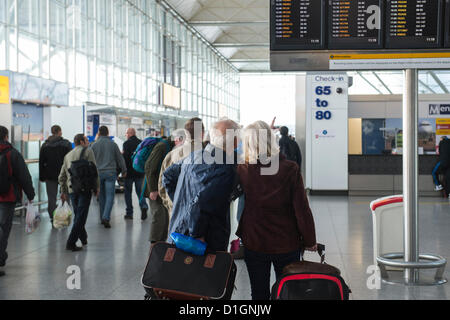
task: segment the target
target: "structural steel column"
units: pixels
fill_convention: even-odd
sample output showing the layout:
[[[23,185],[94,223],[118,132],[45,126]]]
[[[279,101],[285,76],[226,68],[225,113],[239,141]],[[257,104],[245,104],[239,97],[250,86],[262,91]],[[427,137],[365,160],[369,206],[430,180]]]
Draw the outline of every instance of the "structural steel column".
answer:
[[[419,262],[418,213],[418,137],[417,133],[418,129],[418,69],[408,69],[404,71],[405,78],[403,104],[403,183],[404,205],[404,226],[405,262]],[[413,284],[418,282],[418,269],[406,269],[404,277],[407,284]]]

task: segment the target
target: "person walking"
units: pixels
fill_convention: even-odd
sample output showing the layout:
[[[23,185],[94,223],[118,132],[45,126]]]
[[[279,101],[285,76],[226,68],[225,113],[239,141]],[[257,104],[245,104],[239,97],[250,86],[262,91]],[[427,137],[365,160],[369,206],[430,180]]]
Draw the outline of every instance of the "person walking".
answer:
[[[159,194],[169,214],[169,222],[172,215],[173,204],[163,185],[163,173],[172,165],[185,159],[193,152],[203,149],[203,140],[205,129],[202,120],[199,118],[193,118],[186,122],[184,130],[183,129],[179,130],[179,133],[175,132],[173,136],[177,141],[176,134],[184,135],[185,142],[181,146],[176,148],[169,153],[164,160],[162,166],[159,179]]]
[[[305,191],[299,165],[294,162],[288,160],[280,152],[274,135],[268,124],[261,121],[253,124],[246,128],[244,134],[244,144],[245,164],[239,165],[237,169],[241,186],[245,195],[245,205],[238,229],[236,234],[241,238],[244,246],[244,256],[250,279],[253,300],[270,300],[270,285],[271,265],[274,265],[277,278],[281,277],[283,268],[292,262],[300,261],[303,249],[310,251],[317,251],[316,237],[314,220]],[[278,161],[278,170],[274,175],[264,175],[262,170]],[[262,154],[261,150],[267,150],[267,154]],[[265,130],[266,134],[260,134]]]
[[[279,142],[280,150],[281,154],[288,160],[296,162],[299,166],[301,170],[302,167],[302,156],[301,151],[296,141],[289,136],[289,129],[284,126],[280,128],[280,130],[281,138]]]
[[[75,149],[68,153],[64,159],[63,165],[58,180],[61,187],[61,201],[66,202],[70,199],[73,207],[74,215],[74,219],[73,226],[66,245],[66,249],[74,252],[82,250],[82,248],[76,245],[79,239],[84,247],[88,244],[88,235],[85,226],[88,216],[92,193],[99,194],[99,182],[98,173],[95,165],[96,163],[94,152],[90,149],[88,140],[82,133],[74,137]],[[74,162],[79,161],[87,160],[83,165],[88,167],[81,171],[88,172],[82,176],[71,176],[76,174],[73,166]],[[79,190],[79,185],[73,179],[82,180],[81,185],[86,186]]]
[[[6,276],[5,268],[8,257],[7,249],[9,236],[12,226],[15,209],[17,203],[22,201],[22,190],[26,195],[28,200],[31,204],[35,197],[35,191],[32,183],[32,179],[23,157],[9,142],[9,131],[6,127],[0,126],[0,277]]]
[[[444,183],[445,183],[444,187],[446,195],[450,199],[449,194],[450,196],[450,140],[446,137],[442,137],[439,146],[439,155],[441,171],[444,175]]]
[[[133,166],[133,162],[132,158],[136,150],[142,141],[136,137],[136,130],[133,128],[129,128],[126,133],[127,140],[123,146],[123,155],[127,169],[127,175],[124,181],[125,192],[126,212],[125,219],[129,220],[133,220],[133,203],[132,198],[133,184],[135,187],[136,193],[138,198],[141,211],[141,220],[143,221],[147,219],[148,205],[145,198],[142,193],[142,187],[144,178],[144,174],[138,172],[134,170]]]
[[[98,133],[98,139],[93,143],[91,147],[94,153],[99,174],[100,180],[100,193],[99,197],[100,207],[100,219],[105,228],[110,229],[111,212],[114,204],[115,194],[115,184],[118,177],[118,172],[122,171],[122,177],[126,178],[127,174],[127,169],[124,158],[117,145],[109,137],[109,129],[105,126],[100,126]]]
[[[237,181],[236,167],[237,159],[235,151],[238,145],[238,139],[230,135],[231,130],[235,132],[241,128],[232,120],[224,120],[215,123],[210,133],[211,143],[207,145],[205,149],[196,151],[191,154],[184,161],[176,163],[166,170],[163,175],[163,184],[169,196],[173,202],[173,211],[170,223],[169,234],[178,233],[202,240],[207,243],[208,250],[215,251],[227,251],[231,232],[230,205]]]
[[[167,140],[163,138],[153,149],[145,164],[145,179],[144,183],[145,187],[145,197],[149,199],[151,212],[150,235],[150,242],[154,243],[167,240],[167,227],[169,218],[167,210],[163,203],[158,190],[158,186],[162,163],[169,152],[174,148],[175,144],[171,139]]]
[[[57,207],[58,187],[58,178],[63,164],[64,158],[72,149],[72,144],[67,140],[62,137],[62,130],[60,126],[56,125],[51,128],[52,137],[51,135],[41,147],[39,159],[39,180],[45,184],[46,188],[48,203],[48,212],[52,226],[53,226],[53,213]]]

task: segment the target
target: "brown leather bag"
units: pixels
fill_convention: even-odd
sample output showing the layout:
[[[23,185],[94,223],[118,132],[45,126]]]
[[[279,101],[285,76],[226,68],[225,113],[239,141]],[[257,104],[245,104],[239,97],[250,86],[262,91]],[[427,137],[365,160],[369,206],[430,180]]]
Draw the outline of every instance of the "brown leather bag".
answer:
[[[283,274],[288,274],[309,273],[318,273],[335,275],[340,276],[342,272],[337,268],[333,266],[329,265],[325,263],[325,246],[318,243],[318,252],[321,259],[321,263],[318,263],[306,261],[301,261],[292,263],[287,266],[283,269]],[[301,255],[304,257],[304,254]]]

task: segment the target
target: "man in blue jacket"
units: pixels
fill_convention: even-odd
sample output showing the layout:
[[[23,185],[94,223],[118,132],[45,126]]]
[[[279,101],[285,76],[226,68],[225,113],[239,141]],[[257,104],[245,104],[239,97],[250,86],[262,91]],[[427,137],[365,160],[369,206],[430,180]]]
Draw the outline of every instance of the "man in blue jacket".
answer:
[[[169,235],[174,232],[180,233],[206,242],[210,251],[227,251],[231,231],[230,216],[230,206],[231,196],[237,182],[236,165],[237,161],[235,151],[238,145],[237,136],[230,133],[239,131],[239,125],[229,119],[216,123],[211,131],[211,143],[207,145],[205,149],[194,152],[185,160],[172,166],[166,170],[163,176],[163,184],[174,205],[169,230]]]

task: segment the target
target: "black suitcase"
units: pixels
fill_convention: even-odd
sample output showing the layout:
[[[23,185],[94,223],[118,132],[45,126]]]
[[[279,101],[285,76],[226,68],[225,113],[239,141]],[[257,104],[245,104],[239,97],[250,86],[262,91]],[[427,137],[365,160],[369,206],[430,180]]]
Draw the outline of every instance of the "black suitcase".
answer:
[[[197,256],[183,251],[170,244],[161,242],[155,244],[151,250],[148,262],[142,278],[142,284],[147,292],[146,299],[177,300],[231,300],[233,292],[237,268],[230,253],[224,252],[220,252],[206,253],[205,256]]]
[[[295,262],[287,266],[283,269],[283,275],[275,284],[272,289],[272,300],[349,300],[349,295],[351,291],[342,277],[339,269],[325,263],[325,245],[319,245],[319,254],[321,257],[321,263],[317,263],[304,261]]]

